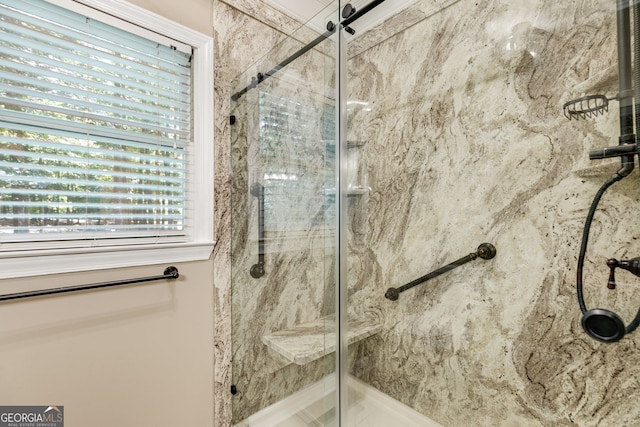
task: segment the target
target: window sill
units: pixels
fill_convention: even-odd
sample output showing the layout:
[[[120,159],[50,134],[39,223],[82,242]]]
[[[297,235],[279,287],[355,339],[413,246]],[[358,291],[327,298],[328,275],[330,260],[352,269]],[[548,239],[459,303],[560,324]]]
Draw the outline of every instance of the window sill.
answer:
[[[209,259],[214,247],[214,241],[209,242],[187,243],[118,247],[105,247],[79,250],[74,249],[31,252],[27,254],[21,253],[11,253],[1,254],[2,267],[0,271],[0,279],[14,278],[107,269],[159,264],[168,264]]]

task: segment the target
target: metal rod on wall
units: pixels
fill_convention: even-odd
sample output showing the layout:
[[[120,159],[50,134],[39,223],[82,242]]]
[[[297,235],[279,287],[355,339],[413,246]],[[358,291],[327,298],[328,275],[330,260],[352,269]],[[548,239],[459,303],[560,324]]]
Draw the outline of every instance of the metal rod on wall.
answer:
[[[254,278],[260,278],[265,274],[264,243],[264,186],[258,182],[251,185],[250,194],[258,199],[258,263],[254,264],[250,269],[250,275]]]
[[[171,266],[165,269],[163,275],[121,280],[116,281],[82,285],[48,289],[0,295],[0,301],[4,301],[34,297],[71,292],[110,287],[145,282],[167,279],[177,279],[179,276],[178,268]]]
[[[338,26],[329,20],[326,27],[327,31],[322,34],[274,67],[269,71],[265,73],[258,73],[257,76],[253,77],[251,83],[243,89],[235,93],[231,97],[232,100],[236,101],[243,95],[264,81],[313,48],[320,43],[333,35],[338,28]],[[339,25],[346,29],[349,33],[354,34],[353,30],[348,26],[384,2],[386,0],[374,0],[358,11],[349,4],[343,8],[342,15],[344,19]]]
[[[418,285],[456,268],[479,257],[486,260],[492,259],[496,254],[496,248],[492,245],[488,243],[484,243],[479,246],[477,251],[459,259],[445,266],[431,272],[398,288],[390,288],[386,291],[385,296],[388,299],[394,301],[399,298],[399,294]]]
[[[296,59],[304,54],[323,41],[331,36],[336,30],[335,24],[330,22],[327,26],[327,31],[306,45],[289,57],[277,65],[269,71],[265,73],[258,73],[257,77],[252,77],[252,83],[243,89],[233,94],[231,97],[234,102],[251,89],[257,86],[257,84],[261,83],[268,78],[274,75],[283,68]]]

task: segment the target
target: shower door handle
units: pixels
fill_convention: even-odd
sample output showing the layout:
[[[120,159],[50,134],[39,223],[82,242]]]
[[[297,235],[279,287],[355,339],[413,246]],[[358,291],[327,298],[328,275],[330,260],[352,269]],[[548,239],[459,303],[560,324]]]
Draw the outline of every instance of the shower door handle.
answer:
[[[264,186],[258,182],[251,185],[250,191],[251,195],[257,198],[258,202],[258,262],[250,268],[250,275],[254,278],[261,278],[265,273],[264,267],[265,263],[264,256],[264,215]]]

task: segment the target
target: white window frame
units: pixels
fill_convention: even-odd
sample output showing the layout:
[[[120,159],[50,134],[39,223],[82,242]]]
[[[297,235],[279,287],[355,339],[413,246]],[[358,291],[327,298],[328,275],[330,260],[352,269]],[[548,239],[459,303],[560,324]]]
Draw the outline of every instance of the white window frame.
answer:
[[[125,244],[113,246],[102,246],[96,241],[96,247],[76,247],[49,249],[31,249],[0,253],[0,279],[127,267],[145,265],[174,263],[209,259],[214,247],[213,201],[214,159],[213,99],[214,95],[213,72],[213,38],[203,34],[123,0],[45,0],[51,3],[76,11],[83,5],[112,16],[103,22],[134,32],[138,26],[193,47],[193,145],[189,155],[189,186],[186,190],[196,197],[190,197],[194,213],[188,234],[191,240],[185,242],[142,244]]]

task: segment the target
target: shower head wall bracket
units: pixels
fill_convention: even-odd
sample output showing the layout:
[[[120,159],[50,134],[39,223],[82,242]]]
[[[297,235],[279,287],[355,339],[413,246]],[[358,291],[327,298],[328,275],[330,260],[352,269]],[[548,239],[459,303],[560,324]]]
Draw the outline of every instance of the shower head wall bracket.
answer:
[[[635,142],[635,135],[630,135],[625,138],[621,138],[621,145],[602,148],[590,151],[589,156],[589,160],[596,160],[610,158],[614,157],[631,155],[636,154],[637,148],[636,143],[628,143],[624,141]]]

